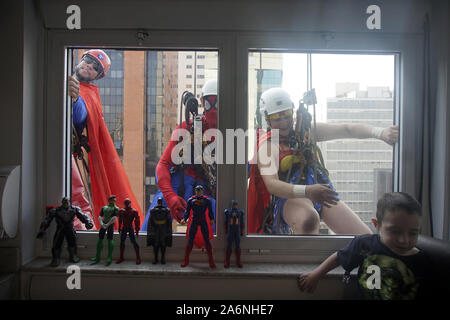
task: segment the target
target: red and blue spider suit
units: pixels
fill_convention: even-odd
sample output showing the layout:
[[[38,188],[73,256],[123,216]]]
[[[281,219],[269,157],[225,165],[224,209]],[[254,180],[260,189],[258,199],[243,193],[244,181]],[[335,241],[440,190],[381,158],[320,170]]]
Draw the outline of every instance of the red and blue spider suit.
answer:
[[[235,243],[236,263],[239,268],[242,268],[242,264],[240,258],[241,254],[240,243],[240,238],[243,234],[244,226],[244,211],[238,208],[238,203],[235,199],[232,202],[232,207],[227,209],[224,211],[225,219],[225,232],[227,236],[227,242],[226,257],[224,265],[225,268],[228,268],[230,264],[230,259],[232,251],[232,246],[233,242]]]
[[[125,247],[125,241],[128,235],[134,247],[136,254],[136,265],[141,263],[139,246],[136,240],[139,234],[140,226],[140,219],[138,211],[131,207],[131,200],[127,198],[124,202],[125,207],[119,211],[119,225],[118,229],[120,234],[120,258],[115,262],[118,264],[124,261],[124,256],[123,258]],[[133,221],[134,223],[134,230],[133,227]]]
[[[215,268],[210,240],[213,236],[212,230],[212,226],[214,223],[214,218],[211,200],[203,195],[203,188],[200,184],[195,187],[195,195],[190,198],[187,203],[186,211],[180,223],[184,225],[188,219],[189,221],[187,231],[188,242],[185,253],[185,258],[180,267],[186,267],[189,262],[189,256],[192,250],[195,236],[199,228],[200,228],[205,244],[209,260],[209,264],[210,268]]]

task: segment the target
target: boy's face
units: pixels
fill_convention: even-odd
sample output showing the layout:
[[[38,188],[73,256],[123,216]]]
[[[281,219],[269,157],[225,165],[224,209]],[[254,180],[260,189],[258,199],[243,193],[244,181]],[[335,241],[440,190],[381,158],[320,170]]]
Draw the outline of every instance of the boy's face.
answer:
[[[387,210],[381,223],[382,224],[376,223],[376,227],[379,233],[381,240],[381,242],[398,255],[407,255],[411,254],[416,245],[420,227],[420,223],[421,217],[416,213],[409,213],[404,210],[399,210],[393,211]]]

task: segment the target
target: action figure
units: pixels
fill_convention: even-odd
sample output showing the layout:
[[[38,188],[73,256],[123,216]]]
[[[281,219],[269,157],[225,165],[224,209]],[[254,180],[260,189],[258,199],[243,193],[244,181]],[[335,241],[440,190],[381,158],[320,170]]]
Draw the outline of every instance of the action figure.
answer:
[[[153,246],[154,254],[154,259],[153,264],[158,264],[158,252],[161,248],[161,264],[165,264],[165,251],[167,246],[170,247],[172,246],[172,221],[170,211],[167,207],[163,206],[163,201],[162,197],[158,197],[157,204],[150,212],[148,233],[147,234],[147,246]]]
[[[103,247],[103,240],[106,232],[107,233],[108,245],[108,255],[106,261],[107,266],[111,264],[112,260],[112,254],[114,246],[113,238],[114,228],[114,223],[116,220],[118,215],[119,209],[115,204],[117,198],[112,194],[108,199],[108,205],[104,206],[101,210],[99,216],[99,220],[101,228],[99,232],[99,239],[97,245],[96,256],[90,260],[95,264],[100,261],[100,257]]]
[[[214,223],[214,217],[211,202],[207,197],[203,195],[203,188],[200,184],[195,187],[195,195],[190,198],[187,203],[186,211],[180,223],[184,225],[188,219],[189,221],[187,228],[188,243],[186,247],[184,261],[181,265],[181,267],[186,267],[189,263],[189,256],[192,250],[194,242],[194,239],[199,227],[200,227],[208,255],[210,268],[215,268],[216,266],[213,260],[212,247],[209,240],[212,238],[212,226]],[[209,221],[209,227],[208,224],[208,219]]]
[[[42,239],[45,233],[45,231],[50,225],[51,221],[55,218],[57,224],[57,228],[53,239],[51,267],[57,267],[60,263],[61,248],[65,237],[68,244],[69,261],[76,263],[80,261],[77,254],[76,232],[74,229],[74,215],[89,229],[93,228],[93,224],[87,215],[83,214],[80,208],[76,206],[72,206],[68,198],[64,197],[62,200],[62,205],[49,210],[47,215],[43,222],[41,223],[40,230],[37,236],[38,239]]]
[[[124,256],[123,258],[125,247],[125,241],[128,235],[135,249],[136,255],[136,263],[138,266],[141,262],[139,248],[136,239],[139,235],[140,225],[140,220],[138,211],[131,207],[131,200],[127,198],[124,201],[125,208],[119,210],[119,224],[118,229],[120,236],[120,258],[116,262],[117,265],[124,261]],[[133,227],[133,220],[134,222],[134,230]]]
[[[243,266],[240,259],[241,254],[240,245],[240,238],[243,234],[244,226],[244,212],[238,208],[238,204],[237,200],[232,200],[232,207],[227,209],[224,211],[225,219],[225,232],[227,236],[227,240],[226,259],[224,265],[227,269],[230,265],[230,259],[232,251],[232,245],[234,240],[235,245],[236,261],[237,266],[240,268]]]

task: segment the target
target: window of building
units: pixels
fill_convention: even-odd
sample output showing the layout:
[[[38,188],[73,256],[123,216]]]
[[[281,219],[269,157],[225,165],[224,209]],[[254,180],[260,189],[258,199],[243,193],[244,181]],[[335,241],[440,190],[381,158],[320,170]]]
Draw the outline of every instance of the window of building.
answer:
[[[307,91],[314,89],[317,100],[316,105],[304,105],[311,118],[311,126],[314,126],[314,119],[318,123],[349,124],[364,124],[386,128],[393,125],[395,111],[395,54],[374,55],[368,54],[352,54],[302,53],[259,51],[250,51],[248,58],[248,124],[249,132],[248,159],[253,159],[256,139],[255,128],[267,130],[268,124],[260,109],[260,97],[267,89],[279,87],[285,89],[294,103],[294,124],[299,104]],[[357,227],[373,229],[371,218],[375,217],[376,201],[383,193],[393,191],[393,175],[395,166],[392,146],[378,139],[341,139],[318,143],[326,170],[324,174],[339,194],[340,201],[346,204],[358,217]],[[294,228],[295,220],[292,207],[294,202],[281,198],[273,197],[264,200],[264,192],[268,191],[262,185],[259,196],[249,193],[247,201],[249,214],[248,230],[250,234],[278,235],[307,234],[306,229]],[[322,216],[320,234],[352,234],[352,231],[341,230],[332,219],[328,220]],[[279,178],[285,181],[295,178],[301,170],[304,166],[300,163],[291,165],[291,171],[285,172],[278,171]],[[257,213],[250,209],[254,207],[261,209],[256,203],[261,201],[267,201],[265,211],[259,211],[258,226],[252,221]],[[294,210],[302,210],[300,206]],[[301,176],[295,181],[300,182]],[[303,151],[298,152],[304,156]]]
[[[420,41],[393,37],[395,40],[376,38],[372,41],[354,34],[329,46],[321,43],[315,35],[271,33],[242,34],[237,38],[227,35],[188,33],[188,38],[181,39],[175,31],[170,42],[167,33],[154,32],[150,46],[140,51],[133,48],[132,52],[143,52],[147,70],[164,69],[172,65],[166,54],[164,63],[157,63],[158,53],[187,53],[179,61],[194,57],[195,51],[182,51],[177,48],[187,48],[187,43],[192,43],[192,50],[209,43],[208,50],[197,50],[208,57],[201,61],[205,66],[205,80],[215,77],[219,79],[220,66],[220,92],[219,127],[249,129],[248,144],[255,146],[255,136],[251,133],[259,124],[264,128],[264,117],[258,120],[257,102],[263,89],[273,85],[285,87],[289,70],[276,64],[280,55],[292,56],[300,62],[295,70],[291,70],[298,78],[296,83],[290,83],[293,100],[297,107],[300,96],[310,88],[316,88],[317,99],[323,102],[322,90],[316,83],[315,62],[314,55],[320,53],[371,55],[374,51],[379,56],[394,56],[395,64],[394,70],[395,76],[394,88],[384,98],[393,98],[394,123],[401,123],[403,128],[414,127],[415,120],[413,112],[402,112],[402,106],[416,110],[421,100],[414,89],[418,87],[417,77],[410,76],[403,78],[404,73],[415,69],[415,62],[421,59],[415,49]],[[76,43],[98,43],[98,33],[50,33],[49,37],[56,46],[48,48],[48,60],[57,62],[55,69],[48,73],[49,84],[46,94],[50,111],[46,115],[47,167],[56,170],[47,176],[46,202],[54,204],[58,196],[71,194],[70,146],[71,136],[71,122],[69,108],[61,108],[61,97],[65,87],[63,83],[58,84],[58,75],[63,73],[65,67],[62,52]],[[179,110],[180,100],[187,83],[192,84],[193,95],[200,98],[201,90],[197,75],[188,80],[182,75],[165,83],[164,73],[149,71],[146,75],[146,88],[143,92],[145,110],[144,114],[146,128],[142,129],[145,151],[135,163],[142,163],[145,173],[143,179],[129,179],[141,183],[145,196],[143,208],[148,209],[148,202],[153,200],[156,186],[155,168],[165,147],[163,138],[158,138],[161,131],[165,136],[170,136],[174,128],[163,121],[162,116],[178,119],[184,116],[183,110]],[[261,236],[248,232],[242,239],[241,245],[247,261],[294,262],[318,262],[349,241],[351,236],[336,235],[330,236]],[[403,190],[413,182],[409,177],[414,174],[416,164],[406,161],[409,150],[415,150],[413,137],[402,135],[399,146],[392,154],[394,171],[384,168],[379,159],[352,159],[338,162],[326,160],[326,166],[329,171],[336,170],[335,180],[339,180],[342,185],[349,186],[359,176],[366,183],[373,183],[374,174],[379,178],[380,185],[391,186],[394,180],[394,190]],[[221,192],[217,205],[222,209],[228,207],[230,199],[238,198],[243,208],[247,208],[248,161],[253,153],[252,147],[248,147],[247,157],[244,164],[233,166],[218,166]],[[357,121],[362,105],[367,106],[367,115],[379,114],[382,119],[366,120],[371,124],[384,126],[390,123],[389,110],[379,110],[385,106],[382,100],[356,102],[351,99],[324,95],[325,103],[334,107],[326,121]],[[126,84],[128,74],[125,70],[122,85],[106,86],[100,94],[104,106],[108,106],[108,113],[117,113],[128,104],[123,101],[121,107],[114,104],[105,93],[108,86],[112,97],[122,96],[124,101],[129,89]],[[367,204],[374,199],[374,191],[364,189],[348,190],[346,202],[355,211],[369,211]],[[119,159],[125,163],[128,157],[126,140],[127,112],[123,112],[123,123],[115,123],[114,117],[105,115],[108,131],[112,128],[122,135],[122,141],[114,140],[114,148],[124,150]],[[321,149],[324,154],[327,150],[348,153],[350,149],[340,140],[333,140]],[[96,242],[96,233],[79,232],[79,243],[92,249]],[[118,45],[119,41],[114,33],[104,32],[101,45],[107,49]],[[186,239],[182,234],[175,236],[175,246],[170,250],[181,257]],[[223,228],[216,228],[215,248],[224,249],[225,239]],[[372,152],[372,147],[356,141],[350,146]],[[127,50],[115,50],[118,56],[122,55],[122,73]],[[65,119],[64,126],[52,126],[53,119]],[[169,113],[162,105],[168,103],[178,107]],[[176,89],[174,97],[166,101],[166,91]],[[372,164],[376,170],[361,167],[365,161]],[[321,232],[331,234],[331,230],[321,224]],[[49,249],[39,248],[39,252],[50,256]],[[218,214],[216,224],[221,227],[223,221]],[[165,48],[169,42],[172,46],[166,51],[151,48]],[[215,61],[216,69],[209,67],[210,61]],[[346,108],[346,115],[339,111],[341,106]],[[360,91],[368,91],[365,86],[360,86]],[[123,43],[129,43],[129,39],[123,37]],[[308,65],[312,67],[309,79]],[[342,82],[355,80],[337,79]]]
[[[111,66],[105,77],[92,83],[99,87],[103,118],[113,145],[119,157],[130,185],[133,198],[138,202],[132,205],[141,211],[146,218],[149,214],[149,210],[156,205],[159,189],[155,176],[157,165],[170,142],[172,133],[181,122],[187,120],[184,108],[178,100],[186,89],[195,95],[201,92],[202,85],[187,83],[185,79],[191,79],[193,75],[187,75],[178,69],[178,61],[184,57],[192,57],[193,54],[186,51],[134,50],[104,49],[105,53],[110,57]],[[95,213],[100,211],[98,197],[94,190],[99,183],[91,175],[93,163],[88,159],[86,150],[82,148],[85,157],[74,158],[72,170],[81,176],[81,188],[78,180],[72,179],[73,204],[80,206],[98,224]],[[210,56],[209,64],[205,70],[211,76],[205,77],[205,81],[216,79],[218,72],[218,59],[213,52],[205,52],[203,56]],[[184,180],[192,179],[192,184],[206,178],[206,173],[194,171],[186,164],[185,177],[171,175],[173,180]],[[216,186],[209,183],[216,180],[215,165],[210,165],[212,169],[208,173],[215,175],[209,180],[204,182],[205,192],[213,201],[215,211],[215,198]],[[72,57],[72,69],[76,69],[85,49],[78,48],[69,50]],[[173,221],[173,233],[184,233],[187,227]],[[140,221],[143,227],[142,231],[146,231],[148,226],[147,219]],[[81,135],[89,135],[89,130],[82,129],[77,133]],[[74,139],[72,148],[77,151],[78,145]],[[116,205],[122,208],[124,204],[117,201]],[[102,199],[102,205],[107,205],[107,199]],[[77,224],[76,229],[83,230],[82,225]],[[95,143],[95,139],[91,138],[90,143]],[[190,113],[191,122],[194,116]],[[124,70],[130,73],[124,75]]]

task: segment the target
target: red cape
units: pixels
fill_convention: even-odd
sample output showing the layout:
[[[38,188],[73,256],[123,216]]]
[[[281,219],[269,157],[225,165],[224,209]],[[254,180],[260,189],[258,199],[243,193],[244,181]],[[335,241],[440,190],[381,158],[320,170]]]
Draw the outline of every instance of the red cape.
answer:
[[[141,222],[145,218],[132,190],[126,173],[115,148],[109,132],[103,118],[102,106],[98,88],[97,86],[85,83],[80,83],[80,94],[85,102],[87,111],[87,125],[90,150],[89,155],[89,166],[91,183],[92,199],[94,207],[93,214],[95,218],[93,223],[98,224],[98,217],[102,207],[107,204],[109,196],[113,194],[117,197],[117,203],[121,206],[126,198],[130,199],[134,208],[138,211]],[[117,231],[117,222],[114,227]]]
[[[257,146],[253,162],[250,166],[250,177],[248,191],[248,215],[247,220],[248,228],[247,230],[248,234],[253,234],[262,233],[262,230],[257,231],[263,223],[264,209],[270,202],[270,194],[268,191],[260,174],[256,159],[260,144],[270,138],[270,132],[266,133],[261,128],[257,132]]]
[[[196,234],[194,238],[194,245],[199,248],[203,248],[205,246],[205,242],[201,231],[200,226],[198,226]],[[209,234],[209,239],[210,241],[213,237],[213,229],[211,224],[210,223],[209,213],[209,209],[206,209],[205,213],[205,217],[208,228]],[[189,213],[189,215],[186,232],[186,237],[189,238],[189,233],[190,227],[192,220],[193,210],[191,209]],[[207,199],[207,196],[203,196],[204,199]],[[195,197],[195,195],[191,197]]]
[[[91,206],[89,202],[85,196],[85,188],[82,181],[80,173],[76,164],[73,155],[72,158],[72,190],[71,199],[72,205],[80,207],[81,211],[85,214],[88,215],[92,222],[94,216],[93,215]],[[86,229],[83,223],[77,219],[74,219],[74,229],[77,230],[86,230]],[[96,221],[93,221],[94,226]]]

